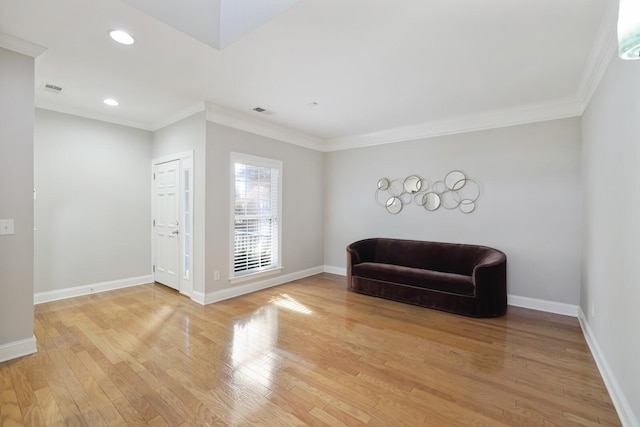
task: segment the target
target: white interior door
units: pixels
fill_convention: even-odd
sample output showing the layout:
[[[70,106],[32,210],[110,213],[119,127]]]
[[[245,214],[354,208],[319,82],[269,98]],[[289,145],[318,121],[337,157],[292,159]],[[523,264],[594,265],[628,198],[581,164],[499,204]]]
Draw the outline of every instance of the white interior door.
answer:
[[[155,165],[154,172],[154,200],[155,206],[154,235],[155,245],[154,280],[179,291],[180,284],[179,269],[180,251],[180,240],[178,236],[180,231],[179,222],[180,160],[172,161]]]

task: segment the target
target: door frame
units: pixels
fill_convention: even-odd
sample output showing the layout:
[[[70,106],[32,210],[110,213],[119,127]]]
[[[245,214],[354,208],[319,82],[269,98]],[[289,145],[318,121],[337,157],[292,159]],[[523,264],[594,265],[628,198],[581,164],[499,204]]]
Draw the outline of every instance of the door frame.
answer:
[[[178,248],[179,254],[178,291],[188,297],[192,297],[194,278],[194,262],[195,258],[193,252],[195,231],[194,226],[193,211],[195,194],[194,189],[194,151],[190,150],[153,159],[151,163],[151,199],[151,241],[152,251],[151,265],[152,275],[155,280],[156,240],[155,227],[154,223],[156,216],[155,189],[154,181],[156,165],[172,161],[179,160],[178,188],[179,218],[178,232],[179,242]],[[185,205],[185,188],[189,188],[189,206]],[[185,253],[189,253],[189,269],[185,270]],[[185,229],[190,230],[189,239],[186,239]],[[185,218],[185,212],[190,213],[187,225]]]

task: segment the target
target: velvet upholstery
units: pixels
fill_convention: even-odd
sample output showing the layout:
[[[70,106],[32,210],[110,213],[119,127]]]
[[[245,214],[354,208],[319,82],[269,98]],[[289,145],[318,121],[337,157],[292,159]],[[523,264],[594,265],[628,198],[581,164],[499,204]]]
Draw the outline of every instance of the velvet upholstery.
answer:
[[[355,242],[347,247],[347,276],[349,289],[355,292],[474,317],[497,317],[506,313],[507,303],[506,278],[506,255],[501,251],[483,246],[382,238],[373,238]]]

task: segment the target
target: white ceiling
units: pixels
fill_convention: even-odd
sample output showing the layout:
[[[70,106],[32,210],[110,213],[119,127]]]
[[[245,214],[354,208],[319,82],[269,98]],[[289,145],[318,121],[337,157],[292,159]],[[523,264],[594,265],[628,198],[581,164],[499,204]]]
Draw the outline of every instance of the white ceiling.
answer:
[[[525,122],[580,114],[586,83],[590,76],[603,18],[612,14],[610,0],[302,0],[265,24],[220,51],[145,14],[121,0],[0,0],[0,32],[47,48],[47,52],[36,61],[36,104],[42,107],[152,130],[209,105],[214,117],[225,116],[284,131],[288,128],[309,141],[336,147],[372,142],[385,142],[447,130],[462,121],[480,128],[485,123]],[[118,45],[107,36],[110,29],[127,29],[137,40],[133,46]],[[59,95],[41,89],[44,82],[63,87]],[[105,96],[120,100],[119,108],[102,105]],[[273,112],[269,116],[251,111],[256,105]]]

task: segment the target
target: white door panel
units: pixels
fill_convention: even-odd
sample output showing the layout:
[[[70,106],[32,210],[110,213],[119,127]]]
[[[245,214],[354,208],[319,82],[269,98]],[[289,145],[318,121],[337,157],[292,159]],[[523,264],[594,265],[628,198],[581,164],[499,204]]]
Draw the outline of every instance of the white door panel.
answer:
[[[179,183],[180,160],[155,165],[154,193],[155,213],[154,239],[155,243],[155,265],[154,280],[179,291],[179,261],[180,257],[179,244],[179,192],[180,188]]]

